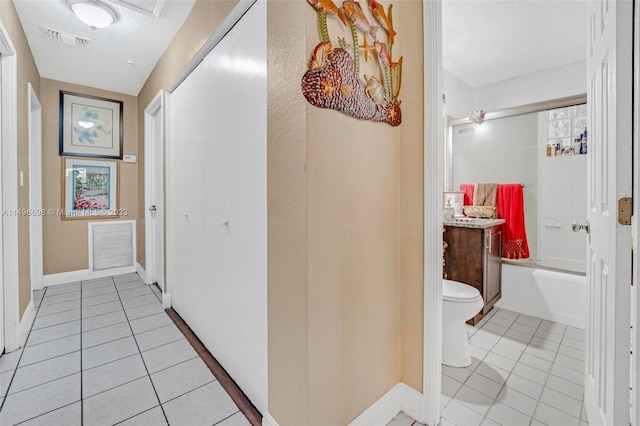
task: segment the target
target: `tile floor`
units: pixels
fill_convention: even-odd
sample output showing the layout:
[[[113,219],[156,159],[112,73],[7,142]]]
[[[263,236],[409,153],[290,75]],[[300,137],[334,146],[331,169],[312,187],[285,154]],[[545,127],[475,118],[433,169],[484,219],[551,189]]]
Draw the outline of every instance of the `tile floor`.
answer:
[[[162,308],[159,290],[153,286],[146,286],[136,273],[52,287],[33,293],[37,314],[24,349],[0,356],[0,424],[4,426],[15,425],[144,425],[219,425],[223,426],[250,425],[246,419]]]
[[[578,329],[505,310],[495,309],[475,327],[467,326],[473,364],[466,368],[455,368],[443,366],[442,385],[442,426],[456,425],[461,426],[492,425],[515,426],[525,425],[572,426],[588,426],[583,406],[584,332]],[[415,420],[401,412],[389,425],[396,426],[420,425]]]

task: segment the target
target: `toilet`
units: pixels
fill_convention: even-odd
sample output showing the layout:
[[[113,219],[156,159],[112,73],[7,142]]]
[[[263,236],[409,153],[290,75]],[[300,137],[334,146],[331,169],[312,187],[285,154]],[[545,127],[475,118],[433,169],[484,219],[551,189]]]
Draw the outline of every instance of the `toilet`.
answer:
[[[443,304],[443,325],[442,329],[443,335],[442,358],[442,364],[454,367],[465,367],[471,365],[471,359],[468,340],[465,323],[469,319],[475,316],[482,308],[484,304],[481,294],[477,289],[469,285],[455,281],[444,279],[442,288]]]

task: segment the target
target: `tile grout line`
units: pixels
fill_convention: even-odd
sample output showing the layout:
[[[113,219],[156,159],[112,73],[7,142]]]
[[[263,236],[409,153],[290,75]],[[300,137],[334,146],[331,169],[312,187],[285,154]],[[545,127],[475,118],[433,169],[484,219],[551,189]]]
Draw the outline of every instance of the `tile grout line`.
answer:
[[[535,383],[541,387],[541,392],[539,396],[535,401],[534,411],[530,416],[516,408],[510,405],[505,405],[518,413],[521,413],[529,418],[529,422],[538,421],[534,416],[541,402],[542,394],[545,389],[553,389],[547,386],[548,380],[551,375],[567,381],[567,380],[552,374],[550,370],[548,371],[531,366],[525,363],[520,363],[520,361],[525,354],[527,349],[530,348],[534,337],[537,337],[541,340],[550,340],[543,338],[545,337],[536,335],[541,331],[547,331],[542,328],[544,320],[539,322],[535,328],[525,323],[520,323],[533,329],[534,329],[532,334],[516,361],[509,357],[505,357],[514,362],[516,365],[521,364],[545,374],[545,379],[543,384]],[[542,361],[550,362],[550,369],[555,365],[561,365],[556,363],[558,357],[560,348],[568,330],[568,327],[565,327],[562,333],[552,333],[560,337],[560,341],[556,342],[552,340],[549,341],[558,345],[557,349],[553,350],[553,360],[549,360],[545,358],[537,356],[536,354],[528,353],[528,355]],[[513,325],[517,323],[517,319],[522,315],[527,318],[529,315],[517,314],[512,321],[505,332],[501,334],[499,340],[492,346],[491,350],[488,350],[486,356],[496,352],[494,352],[495,347]],[[476,373],[481,375],[483,374],[476,372],[482,363],[482,359],[474,369],[472,369],[468,377],[463,380],[460,389],[450,398],[455,401],[455,395],[464,387],[471,376]],[[523,377],[514,373],[512,368],[503,383],[494,380],[493,381],[502,385],[498,395],[507,387],[506,383],[509,377],[513,375],[520,377]],[[491,404],[487,411],[483,416],[482,421],[487,419],[492,420],[488,415],[488,413],[495,404],[500,401],[496,397]],[[584,405],[584,401],[575,398],[571,395],[566,394],[565,392],[557,391],[559,393],[580,403],[582,408]],[[577,418],[575,416],[563,410],[558,410],[561,412],[573,418]],[[488,323],[488,321],[481,325],[474,333],[485,327]],[[453,380],[460,383],[459,379],[451,377],[444,373],[444,375]],[[521,392],[508,388],[519,394],[525,395],[533,400],[530,396]],[[582,421],[582,413],[579,414],[578,421]],[[482,414],[472,409],[470,409],[478,414]],[[551,352],[551,349],[541,348],[547,350]],[[496,332],[492,332],[492,334],[500,334]],[[491,378],[484,376],[487,379],[491,380]],[[523,378],[530,381],[531,380],[525,377]],[[492,366],[492,364],[486,363],[487,365]],[[449,404],[445,404],[444,409]],[[514,328],[513,330],[520,331]],[[448,418],[447,421],[451,421]]]
[[[533,421],[537,412],[540,402],[545,390],[547,381],[550,374],[550,369],[546,374],[545,381],[544,379],[544,384],[542,384],[542,386],[540,394],[537,399],[533,412],[530,418],[529,424],[533,423]],[[556,356],[557,358],[558,349],[556,349],[555,352],[554,357],[554,361],[552,361],[552,364],[550,368],[551,369],[555,360]],[[542,320],[538,325],[534,334],[538,332],[539,329],[540,331],[540,325],[542,324]],[[526,349],[529,347],[530,341],[528,345],[527,343],[527,348],[524,349],[526,353]],[[566,327],[564,332],[563,333],[563,337],[566,332]],[[533,336],[532,339],[530,340],[533,340]],[[533,368],[535,367],[530,367]]]
[[[228,416],[213,424],[212,426],[218,425],[226,420],[239,413],[241,413],[241,410],[239,410]],[[416,422],[418,421],[414,422],[414,423],[418,423]],[[413,423],[411,424],[413,425]]]
[[[515,364],[513,368],[509,372],[509,373],[502,384],[501,388],[493,402],[485,414],[482,421],[486,419],[493,421],[495,421],[487,416],[497,401],[499,404],[498,398],[503,391],[509,378],[513,374],[513,371],[525,352],[540,324],[539,323],[534,332],[527,342],[525,347],[519,356],[517,360],[515,360]],[[517,321],[521,314],[518,314],[513,320],[510,326],[508,327],[506,332],[501,337],[498,341],[499,342],[510,329],[511,331],[513,326]],[[493,353],[494,345],[488,353]],[[520,412],[519,410],[516,410],[512,407],[508,407],[514,410]],[[532,416],[530,416],[529,425],[531,422]],[[513,329],[515,331],[519,331],[521,330]]]
[[[468,380],[476,373],[486,379],[491,380],[491,379],[485,377],[479,373],[477,373],[477,369],[488,355],[492,353],[494,348],[504,335],[503,333],[498,340],[492,345],[491,349],[487,350],[487,353],[483,359],[479,361],[478,365],[472,370],[470,375],[465,380],[460,388],[451,398],[451,400],[455,400],[455,396],[462,390]],[[484,414],[478,412],[467,406],[466,404],[462,403],[465,407],[469,408],[473,411],[482,416],[481,424],[487,417],[488,413],[493,406],[497,401],[498,397],[502,391],[506,384],[506,379],[501,383],[493,381],[495,383],[500,385],[500,389],[494,398],[493,398],[490,406]],[[472,334],[475,335],[479,331],[483,329],[485,325],[489,322],[489,319],[495,315],[495,312]],[[471,389],[480,393],[490,398],[490,397],[475,389],[470,387]],[[509,375],[507,375],[507,379],[510,375],[512,371],[509,371]],[[515,323],[516,316],[511,324]],[[446,419],[450,422],[452,420]],[[506,330],[508,331],[511,326]],[[491,366],[491,364],[487,364]]]
[[[155,406],[150,408],[146,410],[136,414],[133,416],[127,418],[114,424],[113,426],[116,426],[128,421],[140,415],[141,415],[161,406],[161,404],[157,405],[159,406]]]
[[[102,394],[106,392],[111,391],[117,388],[134,382],[145,378],[148,375],[143,375],[143,376],[135,378],[107,389],[101,391],[91,395],[86,398],[89,399]],[[140,354],[138,353],[139,354],[134,354],[129,356],[129,357],[122,358],[119,360],[121,360],[138,355]],[[134,417],[142,413],[138,413],[135,415],[131,417]],[[103,365],[107,365],[108,363],[107,364],[103,364]],[[147,411],[149,410],[144,410]]]
[[[527,342],[520,342],[525,344],[524,348],[518,357],[515,361],[515,366],[507,373],[509,373],[501,385],[500,390],[497,395],[494,399],[491,405],[483,417],[482,422],[487,419],[496,422],[488,416],[488,414],[496,403],[502,403],[498,399],[499,396],[507,386],[506,383],[513,373],[514,376],[522,377],[512,372],[513,370],[520,360],[525,353],[531,342],[535,336],[535,333],[538,331],[542,321],[535,327],[535,330]],[[492,353],[494,353],[493,350],[498,343],[506,334],[510,330],[511,330],[513,325],[516,324],[517,320],[522,314],[518,314],[513,320],[510,325],[505,332],[500,338],[487,353],[487,356]],[[513,407],[502,404],[509,408],[528,417],[529,417],[529,425],[533,420],[533,416],[535,413],[535,407],[533,414],[530,416],[518,410]],[[487,320],[480,329],[484,328],[484,327],[489,321]],[[512,329],[516,331],[523,333],[517,329]],[[520,393],[516,390],[513,391]],[[476,366],[476,370],[477,368],[479,366]],[[536,406],[537,408],[537,401]],[[547,375],[548,378],[548,372]],[[525,325],[527,324],[522,324]],[[534,327],[529,327],[532,328]],[[545,380],[546,382],[546,377]],[[527,396],[529,395],[524,395]]]
[[[25,424],[25,423],[43,416],[63,408],[65,408],[82,401],[75,401],[70,403],[46,412],[39,415],[22,421],[16,424],[16,426],[20,425]]]
[[[20,354],[19,358],[8,385],[6,391],[0,404],[0,412],[1,412],[5,404],[8,399],[10,389],[18,369],[20,366],[20,362],[22,359],[26,345],[30,337],[32,331],[32,327],[28,332],[27,338]],[[42,300],[46,294],[46,287],[43,293]]]
[[[75,372],[69,374],[52,379],[45,382],[39,383],[35,385],[22,389],[11,394],[12,395],[16,395],[26,391],[31,390],[40,386],[48,384],[56,381],[62,379],[70,377],[79,373]],[[76,352],[73,352],[65,355],[69,355]],[[9,396],[8,392],[6,396]],[[77,402],[79,401],[73,401],[75,402],[73,403]],[[33,365],[35,364],[30,364]],[[20,367],[23,368],[25,367]]]
[[[538,411],[537,410],[541,403],[546,405],[563,413],[571,417],[576,417],[571,414],[561,409],[552,406],[541,401],[542,395],[545,389],[555,390],[551,388],[547,388],[548,377],[552,375],[550,370],[545,380],[540,397],[537,402],[534,414]],[[559,343],[558,348],[555,353],[551,368],[555,365],[556,360],[559,354],[561,343]],[[561,342],[565,339],[567,328],[566,326],[564,333],[563,331]],[[582,412],[580,412],[577,418],[579,424],[581,420]],[[570,398],[575,399],[569,395],[567,395],[562,392],[555,391],[565,396]],[[581,409],[584,404],[584,396],[582,401],[575,400],[581,403]]]
[[[213,376],[213,380],[204,384],[200,385],[195,388],[191,389],[190,390],[169,399],[163,403],[161,403],[161,405],[175,400],[188,394],[204,387],[212,383],[218,382],[218,380],[212,375]]]
[[[169,425],[169,422],[163,406],[156,389],[143,356],[136,338],[135,334],[131,325],[125,308],[120,297],[119,291],[116,284],[116,291],[124,312],[124,314],[127,319],[127,323],[130,329],[135,343],[139,353],[146,372],[155,394],[161,409],[167,425]]]

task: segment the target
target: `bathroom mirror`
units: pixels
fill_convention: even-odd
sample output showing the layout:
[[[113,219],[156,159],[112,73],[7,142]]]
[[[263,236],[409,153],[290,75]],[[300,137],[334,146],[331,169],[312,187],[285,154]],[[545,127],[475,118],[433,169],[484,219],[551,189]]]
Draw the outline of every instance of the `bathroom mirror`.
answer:
[[[582,223],[586,220],[587,155],[580,154],[580,145],[575,141],[585,129],[587,120],[586,96],[582,95],[484,113],[484,121],[478,123],[471,117],[447,118],[447,134],[445,152],[445,191],[457,191],[461,183],[523,183],[526,230],[531,256],[527,259],[505,261],[584,274],[586,269],[586,234],[573,232],[570,225],[575,221]]]

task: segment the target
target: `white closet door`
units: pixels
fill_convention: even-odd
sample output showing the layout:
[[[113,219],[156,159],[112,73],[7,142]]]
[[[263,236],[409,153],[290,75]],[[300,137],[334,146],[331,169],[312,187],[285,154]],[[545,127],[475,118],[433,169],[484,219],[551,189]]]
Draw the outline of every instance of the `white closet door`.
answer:
[[[168,284],[171,289],[173,306],[261,412],[267,412],[267,343],[266,196],[266,92],[266,3],[258,0],[203,61],[170,96],[170,164],[168,180],[171,194],[168,207],[172,225],[168,232],[172,255],[168,260]]]

